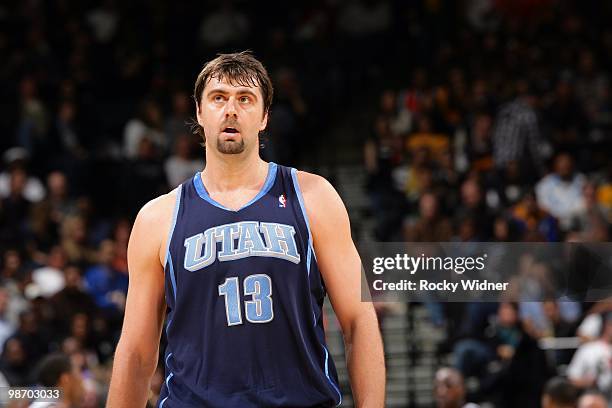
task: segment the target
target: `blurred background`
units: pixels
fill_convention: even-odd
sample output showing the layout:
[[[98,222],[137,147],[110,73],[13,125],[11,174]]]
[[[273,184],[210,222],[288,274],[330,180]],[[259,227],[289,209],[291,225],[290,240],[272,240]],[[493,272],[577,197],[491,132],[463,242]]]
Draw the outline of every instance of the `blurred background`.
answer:
[[[268,3],[240,1],[209,2],[137,1],[4,0],[0,8],[0,385],[22,386],[40,383],[40,365],[49,364],[48,354],[60,352],[70,360],[77,391],[65,393],[74,407],[97,407],[105,404],[114,347],[119,337],[128,282],[126,252],[133,217],[145,202],[171,189],[203,167],[203,149],[187,124],[193,113],[192,85],[203,64],[218,53],[251,49],[269,70],[276,91],[262,154],[268,160],[322,174],[335,185],[349,209],[355,241],[447,241],[608,242],[612,217],[612,102],[610,76],[612,69],[612,3],[559,0],[380,0],[327,0]],[[543,303],[415,304],[377,304],[388,360],[388,407],[462,407],[468,400],[489,407],[539,407],[543,401],[568,401],[573,407],[580,391],[604,400],[612,394],[612,303],[560,302],[553,299]],[[345,406],[352,405],[338,324],[328,306],[328,340],[338,365]],[[164,373],[161,364],[152,382],[151,407],[155,404]]]

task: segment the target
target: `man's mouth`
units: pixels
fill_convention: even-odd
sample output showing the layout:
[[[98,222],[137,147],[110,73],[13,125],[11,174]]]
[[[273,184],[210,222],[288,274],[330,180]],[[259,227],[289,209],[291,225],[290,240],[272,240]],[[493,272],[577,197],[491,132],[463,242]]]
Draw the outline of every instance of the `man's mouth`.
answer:
[[[235,128],[233,127],[227,127],[222,130],[222,133],[235,134],[240,132]]]

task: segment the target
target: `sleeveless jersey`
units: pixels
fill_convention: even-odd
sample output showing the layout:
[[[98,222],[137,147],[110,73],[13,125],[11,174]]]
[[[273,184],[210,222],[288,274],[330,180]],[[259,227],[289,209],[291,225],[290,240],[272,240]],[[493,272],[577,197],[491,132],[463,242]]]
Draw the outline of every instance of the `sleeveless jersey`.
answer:
[[[214,201],[208,194],[199,173],[179,186],[165,264],[165,296],[169,311],[166,326],[167,347],[164,355],[166,375],[160,395],[158,408],[191,407],[331,407],[340,405],[341,399],[335,367],[326,347],[323,325],[322,308],[326,290],[317,266],[309,225],[295,170],[269,162],[267,178],[259,194],[238,210],[231,210]]]

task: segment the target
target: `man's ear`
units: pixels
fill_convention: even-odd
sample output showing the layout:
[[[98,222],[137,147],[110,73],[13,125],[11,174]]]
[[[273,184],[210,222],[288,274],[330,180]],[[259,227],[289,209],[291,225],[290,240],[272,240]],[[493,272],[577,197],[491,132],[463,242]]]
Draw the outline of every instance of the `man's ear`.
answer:
[[[266,112],[263,117],[261,125],[259,130],[262,131],[266,129],[268,120],[268,112]]]
[[[196,116],[198,124],[203,127],[203,119],[200,110],[200,106],[196,101]]]

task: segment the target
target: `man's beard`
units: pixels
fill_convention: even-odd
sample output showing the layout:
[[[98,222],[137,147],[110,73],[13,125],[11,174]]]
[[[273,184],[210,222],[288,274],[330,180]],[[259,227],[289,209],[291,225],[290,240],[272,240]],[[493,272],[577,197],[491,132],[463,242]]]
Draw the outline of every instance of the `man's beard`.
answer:
[[[241,137],[240,141],[223,141],[218,138],[217,144],[217,148],[220,153],[227,154],[238,154],[242,153],[245,149],[245,144],[243,139]]]

